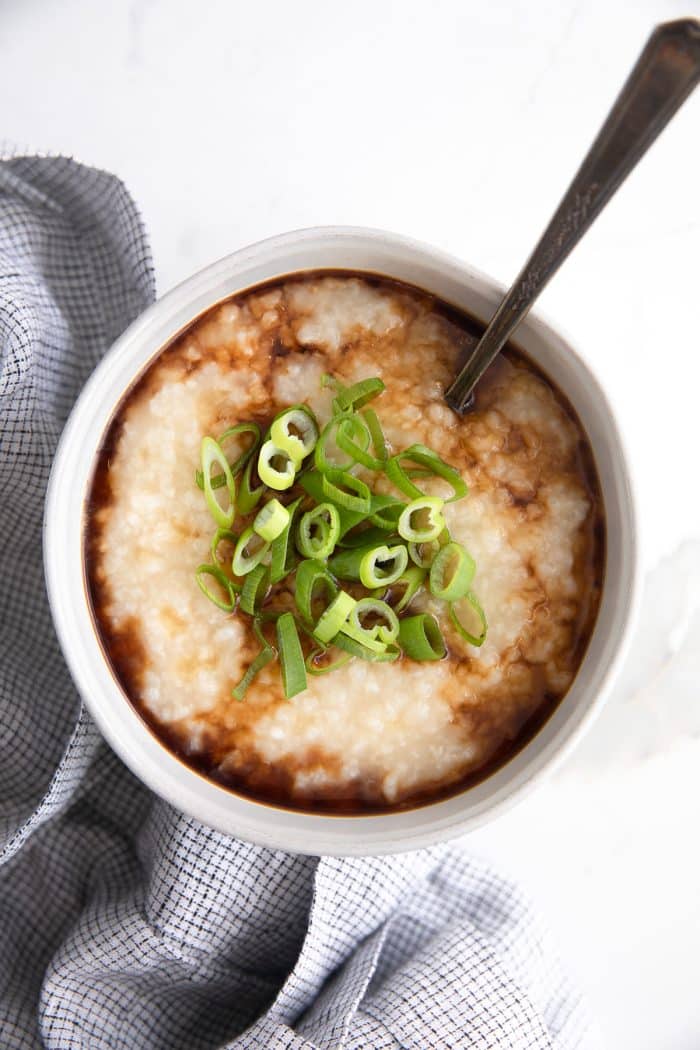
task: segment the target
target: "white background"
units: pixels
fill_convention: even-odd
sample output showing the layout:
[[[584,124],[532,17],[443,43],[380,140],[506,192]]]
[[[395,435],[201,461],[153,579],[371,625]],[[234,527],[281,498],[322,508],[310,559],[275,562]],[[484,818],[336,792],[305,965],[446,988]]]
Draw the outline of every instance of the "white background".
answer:
[[[120,174],[139,203],[153,243],[159,293],[211,260],[267,235],[312,224],[346,223],[390,228],[446,248],[506,283],[513,277],[545,224],[655,22],[700,11],[698,0],[681,5],[663,0],[396,0],[267,0],[263,3],[202,0],[0,0],[0,131],[11,148],[61,152]],[[700,297],[700,90],[667,130],[542,297],[542,310],[571,336],[598,373],[617,407],[636,470],[648,576],[640,632],[618,693],[587,740],[548,786],[510,815],[471,837],[468,843],[526,884],[556,933],[568,964],[587,993],[608,1048],[687,1050],[700,1046],[700,1001],[697,960],[700,942],[700,378],[698,326]]]

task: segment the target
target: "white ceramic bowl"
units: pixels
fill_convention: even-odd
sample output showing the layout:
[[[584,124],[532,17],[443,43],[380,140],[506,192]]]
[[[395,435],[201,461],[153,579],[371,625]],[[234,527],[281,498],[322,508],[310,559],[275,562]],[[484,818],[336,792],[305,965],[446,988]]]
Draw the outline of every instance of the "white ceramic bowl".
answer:
[[[108,422],[129,384],[172,337],[217,301],[274,277],[311,269],[332,268],[372,271],[414,284],[486,321],[503,294],[500,285],[441,252],[397,235],[371,230],[329,227],[292,232],[241,250],[189,278],[144,312],[113,346],[86,385],[65,428],[54,463],[47,496],[44,543],[45,566],[49,598],[59,640],[78,689],[106,739],[137,776],[175,806],[213,827],[254,842],[298,852],[355,855],[395,852],[435,843],[474,828],[520,797],[572,747],[609,690],[630,629],[637,590],[638,563],[636,529],[628,466],[612,411],[597,381],[567,340],[533,314],[520,327],[516,341],[569,397],[589,435],[601,481],[607,522],[607,564],[601,605],[593,636],[575,682],[551,718],[522,751],[485,781],[454,797],[402,813],[348,817],[292,812],[237,796],[188,768],[161,744],[122,693],[105,660],[94,629],[85,591],[82,540],[85,500],[96,455]]]

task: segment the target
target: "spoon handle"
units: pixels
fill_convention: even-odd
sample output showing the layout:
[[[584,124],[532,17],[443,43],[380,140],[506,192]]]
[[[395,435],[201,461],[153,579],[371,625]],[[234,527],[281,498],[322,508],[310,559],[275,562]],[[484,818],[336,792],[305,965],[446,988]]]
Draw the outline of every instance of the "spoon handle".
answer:
[[[473,353],[445,393],[446,402],[461,415],[470,405],[473,387],[528,311],[539,294],[652,143],[700,80],[700,20],[688,18],[659,25],[649,39],[603,126],[539,242],[494,315]]]

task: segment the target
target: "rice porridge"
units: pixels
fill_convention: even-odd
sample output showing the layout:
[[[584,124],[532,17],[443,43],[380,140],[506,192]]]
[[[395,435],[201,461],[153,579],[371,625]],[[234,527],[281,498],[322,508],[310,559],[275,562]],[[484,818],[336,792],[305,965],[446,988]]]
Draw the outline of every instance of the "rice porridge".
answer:
[[[261,286],[209,309],[156,357],[116,410],[97,466],[86,518],[85,545],[87,575],[94,616],[104,648],[123,690],[160,739],[189,765],[234,791],[289,807],[360,813],[428,802],[467,787],[502,764],[536,732],[569,689],[582,659],[596,618],[604,566],[604,521],[598,483],[588,441],[569,404],[540,371],[515,349],[502,353],[477,387],[475,408],[460,421],[442,399],[467,341],[480,331],[473,321],[417,289],[367,275],[315,273]],[[275,663],[263,667],[240,702],[230,695],[260,648],[247,619],[237,611],[225,614],[196,585],[194,569],[210,559],[212,522],[200,489],[194,483],[202,437],[251,419],[265,429],[280,410],[301,402],[311,407],[321,427],[332,417],[333,388],[321,384],[326,373],[347,385],[377,375],[387,387],[374,404],[390,451],[421,443],[458,469],[470,489],[467,497],[443,507],[448,530],[476,561],[475,589],[488,621],[488,634],[480,649],[464,640],[426,587],[415,594],[410,611],[434,613],[448,649],[443,659],[422,663],[405,657],[386,663],[352,659],[330,674],[308,678],[306,689],[286,700]],[[283,581],[266,601],[294,608],[293,587]],[[394,492],[386,477],[379,487]]]

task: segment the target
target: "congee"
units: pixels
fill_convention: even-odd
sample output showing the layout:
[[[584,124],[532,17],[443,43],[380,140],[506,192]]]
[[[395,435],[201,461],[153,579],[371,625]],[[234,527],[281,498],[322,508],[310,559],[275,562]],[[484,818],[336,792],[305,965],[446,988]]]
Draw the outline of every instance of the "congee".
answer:
[[[85,546],[87,577],[95,622],[106,655],[126,696],[162,742],[185,763],[228,789],[282,806],[359,814],[426,803],[467,788],[499,767],[536,733],[572,685],[595,623],[604,569],[604,525],[599,486],[588,440],[571,407],[546,376],[515,348],[502,353],[477,387],[474,409],[461,420],[445,405],[442,393],[480,329],[473,320],[420,290],[372,275],[317,271],[260,286],[210,308],[157,355],[117,408],[96,466],[86,515]]]

